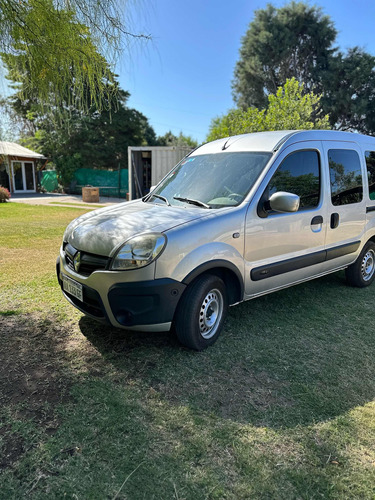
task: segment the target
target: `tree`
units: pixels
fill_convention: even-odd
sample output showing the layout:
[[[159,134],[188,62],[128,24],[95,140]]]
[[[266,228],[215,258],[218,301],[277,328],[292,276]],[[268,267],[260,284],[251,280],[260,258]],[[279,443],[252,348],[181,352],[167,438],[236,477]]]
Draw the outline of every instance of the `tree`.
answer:
[[[330,58],[334,52],[333,46],[336,36],[336,30],[328,16],[324,16],[320,8],[300,2],[292,2],[284,7],[277,9],[269,3],[265,9],[257,10],[247,32],[243,38],[239,60],[236,65],[233,84],[233,97],[240,108],[246,109],[252,105],[263,109],[267,104],[267,95],[274,92],[290,78],[296,78],[299,82],[304,83],[306,91],[322,92],[322,74],[327,70]]]
[[[112,77],[107,61],[119,53],[122,43],[132,37],[149,37],[130,33],[124,29],[122,11],[124,6],[115,0],[57,0],[0,0],[0,52],[7,65],[9,56],[18,56],[19,81],[23,79],[27,87],[32,88],[37,94],[40,100],[50,102],[52,94],[55,100],[53,104],[57,109],[67,102],[66,89],[71,89],[76,101],[75,106],[88,110],[85,93],[89,88],[91,99],[100,110],[105,104],[112,106],[111,94],[105,93],[116,88],[107,85]]]
[[[295,78],[287,80],[284,86],[278,88],[276,94],[270,94],[268,97],[268,106],[266,110],[260,110],[254,107],[245,110],[239,109],[230,110],[226,115],[216,118],[212,121],[207,139],[208,141],[239,134],[272,130],[322,129],[329,129],[329,120],[328,116],[321,116],[320,102],[321,97],[312,92],[308,93],[304,93],[304,85],[299,83]]]
[[[36,114],[32,117],[28,114],[25,121],[32,121],[29,130],[33,127],[35,132],[24,136],[22,141],[27,147],[39,151],[52,160],[56,167],[59,177],[64,185],[68,185],[76,169],[84,167],[91,168],[114,169],[127,167],[127,150],[128,146],[156,144],[156,135],[145,116],[138,111],[127,107],[126,103],[129,97],[129,93],[119,89],[117,93],[118,99],[115,111],[103,110],[99,112],[94,106],[88,113],[84,114],[79,110],[71,110],[69,119],[54,121],[51,115]]]
[[[324,91],[322,99],[322,107],[329,113],[331,126],[343,130],[353,130],[367,134],[371,134],[375,132],[375,57],[365,52],[357,47],[354,47],[345,55],[339,52],[336,57],[331,59],[330,66],[330,70],[323,78]]]
[[[162,146],[167,146],[188,147],[195,148],[198,144],[196,140],[195,140],[190,136],[185,136],[181,131],[179,136],[175,136],[170,130],[163,136],[158,136],[157,141],[157,145]]]
[[[76,96],[74,89],[69,88],[62,91],[60,97],[64,111],[63,113],[54,105],[56,101],[53,91],[50,91],[45,101],[41,100],[37,90],[27,86],[27,74],[19,72],[20,56],[8,56],[6,60],[9,77],[12,81],[12,87],[15,91],[3,104],[20,131],[21,140],[27,147],[42,153],[54,162],[64,185],[68,184],[75,170],[82,167],[109,168],[116,169],[120,166],[124,169],[127,165],[127,149],[129,145],[137,145],[156,144],[157,140],[155,132],[144,115],[136,110],[128,108],[126,104],[130,94],[119,88],[115,75],[111,74],[111,81],[106,84],[110,88],[102,94],[113,100],[112,110],[109,103],[105,101],[100,109],[91,97],[90,88],[85,89],[84,96],[86,102],[82,106],[82,95]]]
[[[334,47],[336,32],[334,25],[328,16],[324,16],[320,8],[303,3],[292,2],[284,7],[277,9],[271,5],[255,12],[255,17],[242,41],[239,60],[236,65],[233,83],[233,96],[241,110],[253,106],[263,109],[268,105],[268,95],[275,92],[277,87],[284,84],[288,78],[293,77],[304,84],[305,92],[313,92],[322,96],[321,105],[324,113],[330,115],[330,125],[335,128],[345,130],[353,130],[369,134],[375,133],[375,58],[357,47],[350,49],[344,54]]]

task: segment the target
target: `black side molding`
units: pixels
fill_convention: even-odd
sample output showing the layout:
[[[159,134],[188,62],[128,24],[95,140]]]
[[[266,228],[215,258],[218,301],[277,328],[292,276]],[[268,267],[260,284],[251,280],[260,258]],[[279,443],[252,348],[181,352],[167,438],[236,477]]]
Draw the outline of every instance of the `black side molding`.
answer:
[[[373,206],[366,207],[366,213],[372,212],[375,211],[375,205]]]
[[[360,245],[360,241],[359,241],[351,243],[342,245],[341,245],[327,250],[327,255],[326,260],[329,260],[340,257],[344,255],[356,252]]]
[[[271,264],[255,268],[251,271],[251,280],[256,281],[276,276],[281,274],[299,269],[323,262],[326,258],[326,250],[321,250],[323,251],[316,252],[306,255],[298,257],[285,260],[280,262],[276,262]]]
[[[282,274],[300,269],[342,256],[348,254],[355,252],[360,247],[360,241],[357,241],[332,248],[293,258],[252,269],[250,276],[253,281],[257,281],[276,276]]]

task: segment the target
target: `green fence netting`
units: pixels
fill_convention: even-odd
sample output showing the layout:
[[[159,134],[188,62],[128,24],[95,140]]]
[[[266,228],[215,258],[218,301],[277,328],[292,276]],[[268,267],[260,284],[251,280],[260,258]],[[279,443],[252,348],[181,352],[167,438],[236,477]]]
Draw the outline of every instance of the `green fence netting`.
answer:
[[[81,168],[76,171],[71,185],[70,190],[73,193],[80,194],[82,191],[82,187],[87,186],[99,187],[99,192],[101,196],[106,196],[121,197],[125,198],[128,191],[128,169],[120,169],[120,171],[96,170],[95,169]]]
[[[57,175],[55,170],[44,170],[40,172],[40,180],[39,180],[41,188],[44,190],[48,192],[52,192],[58,189],[58,184]]]
[[[116,171],[100,170],[85,168],[80,168],[75,173],[72,182],[70,183],[69,192],[73,194],[82,194],[82,187],[87,186],[99,187],[100,196],[119,197],[125,198],[128,191],[128,169],[123,169]],[[44,170],[39,172],[39,182],[42,189],[48,192],[56,191],[58,187],[58,182],[56,170]]]

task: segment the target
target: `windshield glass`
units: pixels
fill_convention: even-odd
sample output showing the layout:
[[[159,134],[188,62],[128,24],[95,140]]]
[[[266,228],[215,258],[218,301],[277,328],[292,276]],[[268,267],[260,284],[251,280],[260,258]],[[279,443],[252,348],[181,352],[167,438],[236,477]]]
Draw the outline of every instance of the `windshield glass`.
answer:
[[[209,208],[218,208],[237,205],[242,202],[270,158],[272,153],[238,152],[226,152],[222,153],[191,156],[182,161],[164,180],[152,193],[164,197],[171,205],[180,206],[187,204]],[[151,196],[148,200],[157,203],[163,203],[160,198]]]

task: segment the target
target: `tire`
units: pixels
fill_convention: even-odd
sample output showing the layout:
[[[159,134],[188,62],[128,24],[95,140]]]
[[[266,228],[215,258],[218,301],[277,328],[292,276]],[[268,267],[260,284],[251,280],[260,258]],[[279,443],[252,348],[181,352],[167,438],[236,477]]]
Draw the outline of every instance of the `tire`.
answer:
[[[228,308],[228,302],[225,285],[222,279],[214,275],[206,274],[200,276],[188,286],[180,301],[176,312],[174,324],[176,333],[179,340],[182,344],[197,351],[200,351],[215,343],[221,332]]]
[[[349,285],[362,288],[371,285],[375,278],[375,242],[369,241],[364,247],[362,251],[356,261],[350,266],[346,270],[346,278]]]

